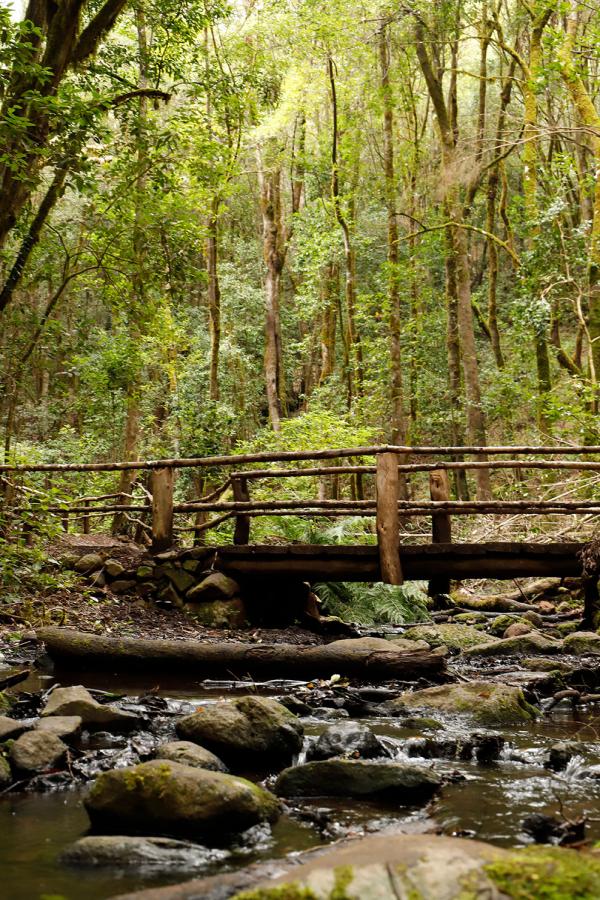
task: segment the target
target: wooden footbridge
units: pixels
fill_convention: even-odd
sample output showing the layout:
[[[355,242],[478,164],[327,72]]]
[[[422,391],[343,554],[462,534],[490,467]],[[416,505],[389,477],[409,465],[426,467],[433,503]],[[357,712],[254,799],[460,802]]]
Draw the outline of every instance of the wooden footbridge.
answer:
[[[119,515],[155,553],[184,541],[186,533],[196,544],[206,544],[209,531],[217,529],[218,540],[206,548],[218,568],[241,577],[298,577],[304,580],[382,581],[398,585],[405,579],[429,580],[431,593],[447,593],[450,579],[479,578],[508,579],[531,576],[590,576],[590,584],[597,579],[582,563],[583,542],[556,540],[544,533],[534,542],[453,542],[454,517],[486,517],[492,525],[505,516],[534,516],[541,523],[556,515],[578,517],[571,531],[584,522],[589,536],[600,510],[600,499],[594,499],[600,480],[600,446],[507,446],[485,447],[372,446],[312,451],[274,452],[194,458],[75,464],[1,465],[3,527],[28,542],[41,519],[55,518],[65,528],[90,533],[91,521]],[[352,544],[252,543],[251,524],[258,517],[304,517],[329,526],[338,517],[374,518],[373,543]],[[543,499],[522,498],[527,486],[523,475],[543,472],[556,475],[566,469],[579,475],[559,497]],[[487,470],[495,495],[471,499],[465,492],[466,474]],[[111,473],[132,472],[133,488],[129,492],[90,494],[89,485],[110,484]],[[415,535],[414,526],[430,520],[430,539]]]

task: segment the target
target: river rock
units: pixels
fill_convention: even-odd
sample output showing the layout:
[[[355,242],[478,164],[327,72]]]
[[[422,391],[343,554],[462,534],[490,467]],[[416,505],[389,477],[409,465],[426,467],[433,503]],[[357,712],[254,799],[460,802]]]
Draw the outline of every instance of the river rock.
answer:
[[[600,896],[600,862],[594,854],[554,847],[532,847],[508,850],[478,841],[432,835],[382,834],[370,836],[302,854],[291,862],[268,863],[249,867],[240,871],[197,879],[170,888],[120,896],[119,900],[163,900],[220,900],[227,897],[237,900],[334,900],[466,900],[470,898],[481,900],[540,898],[593,900]]]
[[[403,709],[433,710],[444,713],[462,715],[483,726],[494,727],[517,724],[535,719],[537,710],[526,701],[520,688],[504,684],[492,682],[475,681],[471,682],[438,686],[401,694],[391,705]]]
[[[536,631],[522,635],[488,642],[464,651],[464,655],[468,657],[483,656],[507,656],[530,655],[538,653],[543,654],[550,654],[562,652],[563,642],[553,640]]]
[[[153,834],[157,832],[167,835],[185,835],[212,839],[241,832],[258,823],[275,821],[279,814],[280,808],[277,799],[266,790],[242,778],[165,760],[154,760],[132,767],[108,771],[98,776],[83,803],[94,827],[111,830],[117,828]]]
[[[88,553],[78,558],[74,565],[74,569],[78,572],[84,574],[89,574],[99,570],[103,567],[104,563],[102,556],[97,553]]]
[[[210,602],[218,600],[228,600],[239,594],[240,590],[238,583],[234,580],[219,572],[213,572],[205,578],[199,583],[194,585],[187,593],[186,598],[189,601],[202,602]]]
[[[82,685],[54,689],[41,713],[42,717],[51,716],[79,716],[85,726],[97,726],[105,729],[130,730],[136,727],[140,721],[138,716],[111,706],[98,703]]]
[[[451,623],[432,625],[419,625],[407,631],[405,637],[415,641],[424,641],[434,648],[442,646],[448,647],[450,651],[457,653],[469,648],[478,646],[494,640],[488,634],[468,625]]]
[[[12,739],[16,738],[31,727],[31,720],[16,720],[4,715],[0,715],[0,743]]]
[[[47,733],[51,733],[64,740],[78,735],[81,729],[82,724],[82,720],[80,716],[57,716],[52,715],[38,720],[35,725],[35,730]]]
[[[198,708],[196,712],[179,720],[176,724],[177,737],[197,743],[213,752],[227,763],[231,760],[256,763],[275,759],[283,761],[290,760],[302,747],[303,726],[300,721],[281,704],[270,698],[248,696],[235,700],[218,702]]]
[[[61,853],[60,862],[66,865],[89,868],[151,868],[157,870],[181,869],[188,870],[204,869],[209,865],[226,859],[229,854],[223,850],[205,847],[194,843],[161,837],[107,836],[95,835],[81,838]]]
[[[568,654],[584,655],[595,654],[600,654],[600,635],[595,632],[578,631],[566,636],[563,641],[564,652]]]
[[[548,753],[548,757],[544,764],[545,768],[558,772],[565,770],[571,759],[585,749],[581,743],[567,741],[558,743],[552,746]]]
[[[531,624],[524,622],[515,622],[507,627],[503,634],[504,638],[518,637],[529,633],[533,631],[533,628]]]
[[[332,796],[349,797],[383,796],[395,802],[410,805],[418,801],[427,800],[441,788],[441,778],[430,769],[399,762],[371,762],[356,760],[331,759],[323,761],[316,761],[285,769],[277,779],[274,790],[279,796],[288,797]]]
[[[367,759],[390,756],[389,751],[376,735],[365,725],[352,722],[341,722],[326,729],[310,747],[307,752],[307,760],[324,760],[340,756],[349,756]]]
[[[215,771],[224,772],[228,772],[227,768],[221,760],[214,754],[197,744],[187,741],[173,741],[161,745],[156,752],[156,758],[169,760],[190,766]]]
[[[9,756],[13,767],[22,773],[31,774],[40,773],[56,767],[63,761],[67,751],[67,746],[54,733],[36,730],[32,730],[22,735],[12,744]]]

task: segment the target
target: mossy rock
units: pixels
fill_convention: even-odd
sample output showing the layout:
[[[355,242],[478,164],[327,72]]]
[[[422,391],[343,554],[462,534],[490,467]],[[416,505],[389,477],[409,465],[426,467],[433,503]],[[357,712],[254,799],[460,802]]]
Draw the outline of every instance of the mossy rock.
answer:
[[[469,648],[464,651],[465,656],[473,657],[530,656],[537,653],[548,654],[563,652],[563,642],[553,640],[538,632],[533,631],[527,634],[501,639],[496,638]]]
[[[565,621],[554,624],[555,630],[563,637],[567,635],[571,634],[577,631],[579,626],[578,622],[574,621]]]
[[[521,666],[532,671],[548,672],[550,674],[562,675],[573,672],[573,665],[558,659],[539,656],[541,657],[525,657],[520,662]]]
[[[471,648],[490,641],[490,636],[476,628],[467,625],[459,624],[445,623],[437,625],[420,625],[408,630],[404,636],[413,641],[425,641],[431,646],[435,648],[446,645],[452,652],[459,653],[466,649]]]
[[[7,760],[4,756],[0,755],[0,789],[6,788],[12,781],[11,769],[9,764]]]
[[[483,613],[475,611],[471,612],[460,613],[452,616],[452,623],[464,624],[474,626],[487,624],[490,618]]]
[[[519,688],[509,685],[491,682],[469,682],[471,683],[443,685],[401,694],[391,705],[397,704],[399,708],[434,710],[444,713],[464,715],[479,725],[490,727],[499,727],[518,724],[534,720],[538,711],[525,700],[523,693]]]
[[[506,630],[509,626],[517,623],[530,626],[532,624],[525,619],[525,618],[518,615],[508,614],[504,614],[496,617],[491,621],[488,630],[491,635],[501,638]]]
[[[104,830],[119,829],[147,834],[184,835],[210,840],[221,836],[239,833],[258,823],[275,821],[280,813],[279,801],[270,792],[243,778],[164,760],[153,760],[136,766],[105,772],[98,777],[84,801],[85,807],[94,826]]]
[[[577,631],[566,636],[563,642],[564,652],[568,654],[585,655],[589,654],[600,655],[600,634],[594,632]]]
[[[199,744],[227,762],[240,762],[247,766],[258,762],[262,764],[268,760],[279,760],[287,762],[302,748],[303,727],[299,719],[281,704],[271,698],[247,696],[236,700],[213,703],[198,708],[196,712],[177,721],[176,730],[179,738]]]

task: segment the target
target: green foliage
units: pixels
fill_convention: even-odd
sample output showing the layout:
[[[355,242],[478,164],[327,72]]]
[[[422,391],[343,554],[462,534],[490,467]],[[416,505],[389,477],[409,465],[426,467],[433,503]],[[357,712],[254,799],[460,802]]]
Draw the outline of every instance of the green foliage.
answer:
[[[366,625],[388,624],[399,625],[410,622],[428,621],[430,617],[427,610],[427,596],[419,583],[410,583],[400,586],[396,586],[379,583],[370,584],[342,582],[318,583],[312,587],[323,604],[323,612],[357,624]]]

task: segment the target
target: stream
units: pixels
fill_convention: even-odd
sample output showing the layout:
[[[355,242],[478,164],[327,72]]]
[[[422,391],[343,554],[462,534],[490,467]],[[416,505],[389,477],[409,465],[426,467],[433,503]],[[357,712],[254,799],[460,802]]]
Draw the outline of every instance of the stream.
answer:
[[[449,779],[439,798],[427,807],[394,809],[377,802],[320,798],[294,803],[272,828],[256,828],[226,859],[199,870],[119,870],[71,868],[58,860],[65,847],[88,832],[89,823],[81,801],[86,785],[52,787],[51,782],[45,792],[4,792],[0,798],[0,869],[3,881],[2,896],[10,900],[101,900],[142,887],[162,885],[228,868],[240,867],[259,859],[276,858],[341,838],[389,828],[414,832],[436,830],[444,834],[474,837],[504,846],[517,846],[532,842],[522,828],[523,817],[535,813],[559,814],[560,810],[571,820],[587,814],[592,820],[600,799],[600,779],[580,778],[581,769],[600,760],[600,709],[576,711],[561,705],[534,723],[503,732],[506,743],[497,762],[479,763],[473,759],[425,759],[418,755],[417,739],[441,735],[402,726],[393,719],[370,716],[359,720],[384,740],[393,757],[433,767]],[[197,705],[254,691],[277,698],[295,694],[299,684],[238,685],[225,688],[205,682],[192,684],[162,679],[160,689],[145,679],[74,673],[60,681],[61,685],[84,684],[88,689],[120,693],[123,707],[134,706],[149,691],[166,701],[164,713],[157,714],[162,724],[152,734],[144,732],[103,744],[103,735],[93,737],[81,746],[96,753],[101,768],[103,754],[122,766],[136,761],[136,752],[150,756],[154,745],[170,738],[173,717],[191,712]],[[581,740],[585,758],[575,755],[562,773],[551,772],[542,765],[551,746],[563,740]],[[52,676],[36,673],[12,690],[18,694],[46,690],[55,682]],[[332,723],[312,714],[302,720],[305,727],[304,755],[307,744]],[[456,720],[446,720],[443,737],[466,737],[473,732]],[[600,841],[600,820],[588,823],[586,837]],[[93,777],[95,756],[91,753],[92,763],[86,774]],[[255,780],[275,773],[253,774]]]

